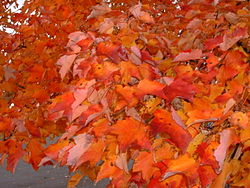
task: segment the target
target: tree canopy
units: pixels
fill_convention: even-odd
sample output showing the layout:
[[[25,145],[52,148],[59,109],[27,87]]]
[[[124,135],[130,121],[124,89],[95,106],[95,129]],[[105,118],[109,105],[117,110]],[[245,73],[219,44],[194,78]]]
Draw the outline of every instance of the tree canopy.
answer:
[[[249,2],[242,0],[178,0],[174,1],[148,0],[137,1],[115,0],[98,1],[86,0],[26,0],[19,10],[14,11],[10,8],[19,5],[17,0],[1,0],[0,6],[0,163],[7,162],[6,169],[14,173],[19,160],[24,160],[36,170],[41,166],[55,164],[68,167],[74,174],[69,181],[68,187],[75,187],[85,175],[97,182],[105,178],[110,178],[110,187],[219,187],[224,187],[227,183],[233,187],[250,187],[250,170],[249,79]]]

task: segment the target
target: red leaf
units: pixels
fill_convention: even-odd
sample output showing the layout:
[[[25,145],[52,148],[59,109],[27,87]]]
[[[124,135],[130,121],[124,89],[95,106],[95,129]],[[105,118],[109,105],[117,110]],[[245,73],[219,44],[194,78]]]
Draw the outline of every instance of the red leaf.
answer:
[[[196,50],[192,50],[191,52],[182,52],[174,58],[173,62],[182,61],[187,61],[196,59],[200,59],[202,56],[202,50],[198,49],[194,49]]]
[[[207,165],[208,166],[200,166],[198,170],[199,178],[200,176],[201,186],[204,188],[205,188],[210,185],[211,185],[213,181],[217,176],[217,175],[212,167]]]
[[[202,143],[198,146],[196,151],[200,157],[201,159],[201,164],[208,165],[210,165],[214,168],[212,169],[217,169],[218,167],[218,163],[215,158],[214,153],[214,151],[218,145],[218,143],[216,142],[212,142],[208,143],[204,142]]]
[[[211,50],[218,46],[219,44],[223,42],[223,36],[221,35],[216,36],[215,38],[206,40],[205,43],[205,47],[207,50]]]
[[[64,115],[66,116],[71,120],[72,111],[71,106],[72,104],[75,100],[74,96],[72,92],[67,92],[62,95],[55,98],[52,104],[50,105],[49,110],[49,119],[53,119],[52,120],[60,118]]]
[[[93,39],[89,38],[85,39],[84,39],[77,42],[77,46],[78,44],[81,48],[81,52],[82,50],[83,52],[87,50],[88,48],[89,50],[89,48],[93,43],[94,42]]]
[[[119,69],[117,65],[113,63],[107,61],[100,64],[96,63],[92,64],[92,68],[94,76],[94,78],[96,78],[102,80],[106,80],[113,79],[113,77],[112,77]]]
[[[132,77],[134,77],[138,79],[142,78],[141,77],[137,66],[129,61],[123,61],[119,63],[120,67],[120,71],[122,78],[122,83],[126,84],[130,82],[131,82]]]
[[[172,118],[171,113],[167,111],[162,109],[158,109],[154,114],[155,117],[151,123],[152,129],[154,134],[161,133],[165,133],[169,135],[172,142],[184,152],[187,148],[189,144],[189,143],[192,139],[192,138],[189,132],[177,124]]]
[[[193,98],[193,97],[197,91],[196,87],[191,84],[187,82],[182,79],[177,79],[169,85],[164,88],[164,92],[166,96],[168,102],[170,102],[176,97],[180,97],[185,99],[192,100]]]
[[[40,130],[34,122],[30,121],[26,121],[25,124],[25,126],[29,133],[34,137],[41,137],[41,135]]]
[[[120,58],[119,55],[119,51],[121,47],[120,45],[111,43],[112,42],[100,42],[97,46],[97,47],[96,51],[97,55],[104,55],[108,57],[116,63],[119,62]]]
[[[230,48],[237,42],[240,40],[248,37],[248,29],[246,28],[238,27],[234,29],[233,33],[226,33],[223,37],[223,42],[219,45],[221,49],[221,50],[226,51]]]

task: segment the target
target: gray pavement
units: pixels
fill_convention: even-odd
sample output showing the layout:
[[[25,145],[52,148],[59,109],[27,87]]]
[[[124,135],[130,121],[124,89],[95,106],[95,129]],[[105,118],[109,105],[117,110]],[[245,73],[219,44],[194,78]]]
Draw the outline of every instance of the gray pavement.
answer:
[[[1,165],[0,168],[0,188],[66,188],[67,186],[67,182],[70,176],[67,167],[58,167],[54,168],[53,166],[49,166],[41,167],[38,171],[34,171],[32,167],[28,164],[22,161],[20,161],[17,166],[16,171],[14,175],[11,173],[7,171]],[[105,188],[108,183],[108,179],[98,182],[95,186],[94,184],[89,178],[85,177],[81,180],[81,181],[77,187],[78,188],[82,187],[85,188]]]

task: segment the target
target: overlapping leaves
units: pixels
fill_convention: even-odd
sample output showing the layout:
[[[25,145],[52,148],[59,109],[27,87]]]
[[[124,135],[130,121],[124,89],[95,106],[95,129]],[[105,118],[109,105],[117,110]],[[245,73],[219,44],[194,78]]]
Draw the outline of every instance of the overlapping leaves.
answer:
[[[249,29],[246,3],[231,1],[195,1],[164,4],[157,1],[153,4],[148,2],[136,4],[132,2],[114,3],[112,9],[105,3],[93,6],[91,13],[72,4],[68,5],[63,1],[59,1],[56,7],[52,2],[38,7],[42,16],[34,16],[27,25],[23,24],[16,30],[20,33],[11,36],[6,33],[3,37],[7,43],[0,43],[6,53],[1,56],[1,97],[0,101],[1,109],[0,131],[3,139],[0,143],[0,162],[7,158],[7,169],[13,172],[18,161],[22,157],[36,169],[40,166],[55,163],[68,166],[70,171],[78,171],[69,182],[69,187],[74,187],[86,174],[94,181],[99,181],[104,178],[111,178],[111,184],[116,187],[128,187],[133,185],[155,187],[179,187],[202,186],[223,187],[226,183],[235,186],[249,186],[249,162],[248,155],[250,134],[249,119],[249,67],[247,63],[249,48],[248,29]],[[60,136],[56,143],[45,147],[46,137]],[[23,9],[34,8],[37,4],[31,5],[27,3]],[[55,24],[46,28],[37,23]],[[87,7],[91,5],[91,1],[84,1]],[[44,31],[51,39],[43,36]],[[60,45],[66,46],[64,51]],[[20,19],[26,16],[21,14]],[[24,49],[22,42],[26,45]]]

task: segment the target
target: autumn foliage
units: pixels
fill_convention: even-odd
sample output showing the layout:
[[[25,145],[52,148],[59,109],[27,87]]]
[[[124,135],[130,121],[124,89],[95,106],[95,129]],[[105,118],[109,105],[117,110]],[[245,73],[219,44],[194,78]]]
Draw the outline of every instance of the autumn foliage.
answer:
[[[35,171],[44,165],[54,165],[67,166],[73,174],[67,187],[75,187],[83,177],[87,176],[96,182],[110,177],[110,187],[209,187],[220,188],[228,184],[233,187],[250,187],[250,173],[249,74],[249,5],[247,1],[235,0],[195,0],[165,1],[155,0],[136,1],[116,0],[104,2],[85,0],[57,0],[53,1],[39,0],[31,0],[26,2],[19,12],[13,12],[7,7],[16,0],[2,0],[0,4],[0,24],[3,28],[0,34],[0,163],[7,164],[6,169],[14,173],[19,160],[23,160],[32,165]],[[8,33],[5,28],[14,28],[14,33]]]

